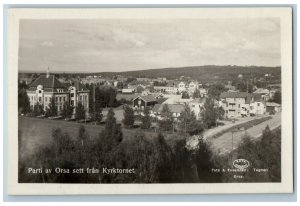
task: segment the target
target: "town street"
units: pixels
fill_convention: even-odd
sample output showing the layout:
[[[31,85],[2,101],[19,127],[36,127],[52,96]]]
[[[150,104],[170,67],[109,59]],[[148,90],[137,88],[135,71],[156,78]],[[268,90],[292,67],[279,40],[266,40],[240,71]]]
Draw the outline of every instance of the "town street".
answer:
[[[271,119],[261,123],[253,127],[252,127],[245,131],[231,132],[224,133],[223,135],[217,138],[208,138],[207,140],[211,143],[212,147],[216,152],[220,154],[224,154],[231,151],[232,149],[236,149],[239,144],[241,141],[244,135],[248,135],[255,139],[259,138],[262,134],[262,132],[268,124],[270,128],[270,129],[274,129],[280,126],[281,124],[281,113],[276,113],[278,114],[273,115]],[[233,146],[232,143],[232,137],[233,139]]]

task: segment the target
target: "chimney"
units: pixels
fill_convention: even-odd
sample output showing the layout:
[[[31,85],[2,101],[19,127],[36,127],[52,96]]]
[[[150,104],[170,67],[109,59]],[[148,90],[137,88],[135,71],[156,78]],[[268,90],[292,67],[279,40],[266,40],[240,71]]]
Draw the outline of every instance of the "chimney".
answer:
[[[49,78],[50,75],[49,66],[48,67],[46,77],[47,78]]]

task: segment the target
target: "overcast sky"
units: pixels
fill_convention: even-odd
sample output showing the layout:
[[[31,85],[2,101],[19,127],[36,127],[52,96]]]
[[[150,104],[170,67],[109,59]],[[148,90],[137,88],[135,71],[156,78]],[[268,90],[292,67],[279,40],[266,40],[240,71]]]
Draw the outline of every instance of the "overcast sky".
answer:
[[[45,71],[49,65],[51,71],[84,72],[120,71],[172,67],[210,65],[235,65],[280,66],[280,24],[278,19],[240,18],[242,19],[205,19],[135,20],[110,19],[106,20],[21,20],[20,25],[19,67],[20,71]]]

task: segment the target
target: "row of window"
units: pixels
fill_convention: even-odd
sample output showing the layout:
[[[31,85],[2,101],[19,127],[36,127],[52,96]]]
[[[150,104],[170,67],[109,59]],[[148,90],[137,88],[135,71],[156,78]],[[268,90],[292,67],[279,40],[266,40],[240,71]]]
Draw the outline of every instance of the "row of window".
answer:
[[[55,97],[55,101],[58,102],[65,102],[67,99],[67,97],[63,96],[61,97]],[[87,101],[87,96],[80,96],[79,99],[81,101]],[[44,97],[44,101],[47,102],[51,102],[51,97]],[[30,101],[36,101],[36,96],[30,96]],[[38,97],[38,101],[40,102],[42,101],[42,97]],[[72,97],[72,94],[71,95]]]
[[[65,96],[63,97],[56,97],[55,101],[58,102],[65,102],[66,101],[66,97]]]

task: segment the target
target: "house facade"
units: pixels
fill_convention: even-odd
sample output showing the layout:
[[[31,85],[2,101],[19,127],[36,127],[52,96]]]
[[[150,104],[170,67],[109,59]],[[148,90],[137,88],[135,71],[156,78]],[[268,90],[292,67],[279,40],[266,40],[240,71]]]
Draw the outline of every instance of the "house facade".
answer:
[[[205,101],[205,99],[204,98],[200,99],[198,98],[196,99],[195,99],[189,102],[188,105],[193,113],[194,113],[197,119],[197,120],[201,119],[201,113],[202,113]]]
[[[259,114],[264,112],[263,105],[260,104],[265,104],[261,101],[259,101],[261,95],[257,94],[252,94],[245,92],[224,92],[220,94],[221,104],[225,112],[225,117],[231,118],[234,117],[242,117],[249,116],[251,112],[251,104],[252,106],[252,113],[256,114],[260,113]]]
[[[29,85],[29,89],[27,90],[28,98],[29,96],[30,105],[33,109],[36,104],[43,105],[44,112],[48,108],[53,98],[55,101],[55,105],[57,109],[59,115],[63,109],[63,104],[68,103],[73,106],[74,106],[75,110],[80,101],[84,107],[86,112],[88,112],[89,104],[89,91],[78,81],[73,82],[68,85],[62,84],[54,75],[50,75],[48,71],[46,75],[41,75],[34,81]]]
[[[156,104],[158,103],[157,97],[153,95],[148,95],[144,96],[138,96],[132,100],[133,106],[134,109],[137,110],[143,110],[147,107],[151,107],[151,108]]]

